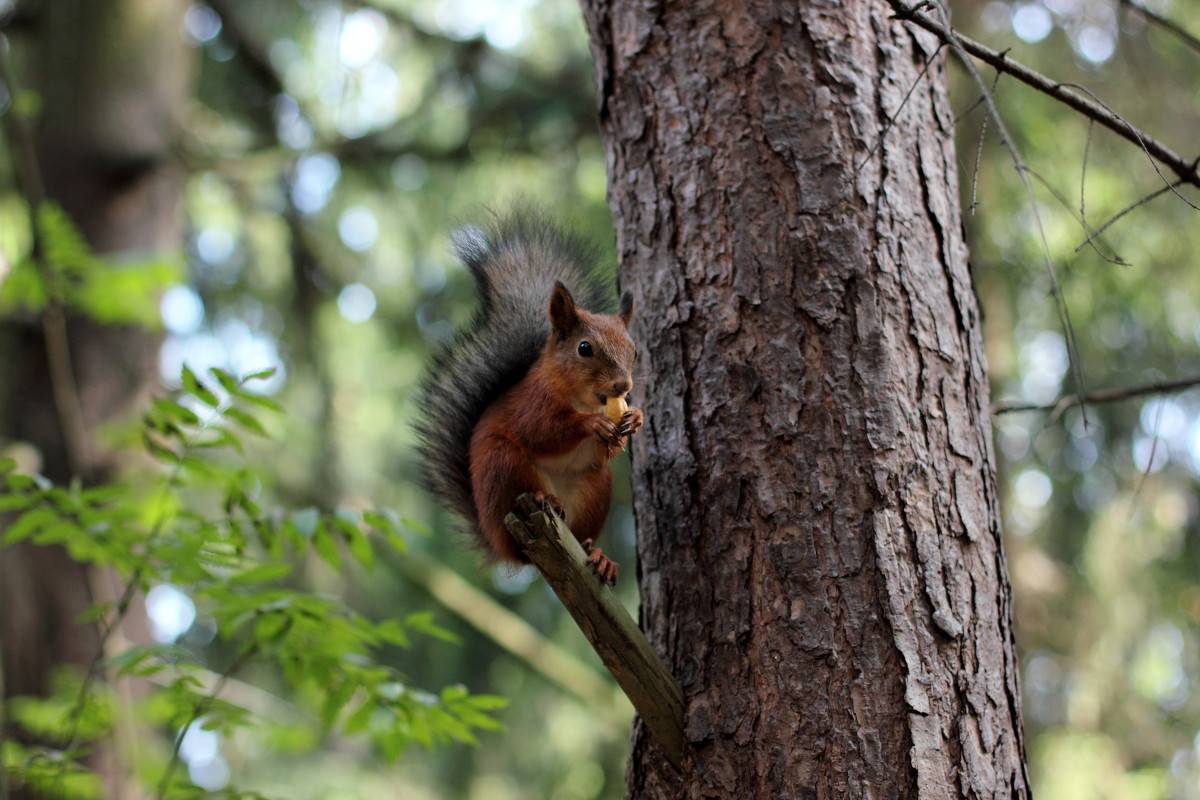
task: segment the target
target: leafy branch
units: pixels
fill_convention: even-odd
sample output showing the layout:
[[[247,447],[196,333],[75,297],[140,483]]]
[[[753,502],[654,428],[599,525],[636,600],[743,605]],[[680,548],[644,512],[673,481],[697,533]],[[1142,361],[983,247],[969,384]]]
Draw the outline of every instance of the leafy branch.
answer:
[[[33,747],[7,743],[4,770],[18,785],[84,796],[98,796],[99,784],[83,763],[93,744],[112,736],[116,700],[109,688],[121,681],[152,678],[151,694],[139,722],[175,731],[155,783],[157,798],[194,797],[198,790],[180,770],[182,739],[197,726],[226,733],[263,724],[250,708],[222,696],[232,677],[252,662],[267,666],[315,707],[297,723],[367,739],[385,758],[394,759],[411,743],[431,746],[451,741],[474,742],[474,732],[499,727],[491,715],[504,701],[451,686],[433,694],[410,686],[400,671],[380,658],[383,651],[407,647],[415,634],[453,640],[425,611],[373,622],[334,598],[301,589],[290,579],[296,562],[315,557],[340,570],[347,555],[363,570],[374,567],[376,546],[403,552],[404,538],[392,513],[271,509],[260,504],[258,479],[242,462],[245,435],[268,436],[261,413],[282,411],[276,402],[253,391],[249,385],[272,374],[270,369],[238,379],[219,369],[210,370],[211,382],[185,368],[183,397],[155,400],[145,414],[140,433],[146,451],[161,465],[157,479],[143,489],[133,477],[98,487],[55,486],[38,476],[21,474],[12,459],[0,461],[0,512],[14,515],[0,541],[5,547],[20,541],[62,545],[77,561],[114,569],[126,584],[117,602],[94,607],[87,618],[105,621],[97,654],[83,674],[60,676],[50,698],[20,698],[11,704],[12,721],[39,738],[62,744]],[[175,586],[215,623],[218,640],[239,653],[224,669],[208,670],[203,652],[177,643],[132,645],[110,653],[115,634],[134,606],[133,600],[161,583]]]

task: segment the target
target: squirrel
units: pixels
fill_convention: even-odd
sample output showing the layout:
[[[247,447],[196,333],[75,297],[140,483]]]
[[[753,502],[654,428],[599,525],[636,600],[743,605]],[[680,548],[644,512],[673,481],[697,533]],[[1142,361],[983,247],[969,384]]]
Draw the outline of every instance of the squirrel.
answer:
[[[419,391],[417,432],[427,488],[471,524],[495,559],[517,565],[529,560],[502,522],[522,493],[530,493],[539,504],[562,517],[588,554],[588,562],[601,581],[614,584],[619,567],[594,544],[607,516],[611,493],[610,461],[644,422],[642,410],[625,407],[637,349],[627,331],[634,305],[631,293],[622,294],[616,315],[588,311],[606,306],[606,294],[591,245],[531,209],[517,209],[484,229],[465,225],[452,236],[452,250],[474,276],[480,303],[475,315],[434,358],[433,366]]]

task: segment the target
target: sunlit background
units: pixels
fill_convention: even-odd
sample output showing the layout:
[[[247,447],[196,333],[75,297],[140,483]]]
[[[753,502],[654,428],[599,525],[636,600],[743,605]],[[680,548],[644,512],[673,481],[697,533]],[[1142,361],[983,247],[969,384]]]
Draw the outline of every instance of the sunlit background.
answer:
[[[307,564],[305,579],[378,618],[424,608],[462,638],[462,646],[422,640],[396,658],[416,686],[463,685],[510,698],[502,733],[483,733],[479,745],[410,751],[393,767],[359,745],[286,736],[286,699],[278,730],[248,732],[236,743],[196,727],[182,743],[181,755],[198,785],[217,790],[235,776],[240,787],[291,798],[621,798],[630,709],[614,692],[588,694],[555,682],[449,610],[446,597],[428,589],[428,575],[457,574],[580,660],[579,685],[609,679],[551,593],[529,571],[490,570],[417,486],[410,397],[430,353],[470,312],[470,281],[447,252],[450,230],[522,195],[560,211],[614,256],[590,61],[580,10],[569,0],[377,0],[366,2],[261,0],[191,5],[180,35],[201,52],[200,93],[186,112],[181,148],[190,173],[185,188],[187,279],[162,295],[161,379],[176,386],[182,364],[242,373],[278,365],[265,390],[281,398],[291,414],[263,455],[264,496],[297,506],[392,507],[434,529],[410,542],[418,567],[398,557],[368,573],[335,574],[323,563]],[[1086,798],[1200,798],[1200,389],[1067,409],[997,414],[995,424],[1025,702],[1026,737],[1035,795],[1043,800]],[[1131,212],[1086,246],[1082,217],[1091,230],[1162,184],[1147,156],[1005,77],[996,84],[996,99],[1037,181],[1032,203],[962,71],[952,67],[962,190],[974,273],[983,305],[994,400],[1047,404],[1080,389],[1044,262],[1047,253],[1070,315],[1086,390],[1125,387],[1200,373],[1200,214],[1169,193]],[[1187,154],[1197,147],[1200,52],[1126,3],[1089,0],[993,1],[955,3],[953,22],[966,33],[1058,80],[1085,84],[1136,124]],[[160,585],[145,602],[156,640],[209,647],[214,627],[181,586]],[[606,536],[617,560],[632,566],[632,517],[622,488]],[[1195,29],[1195,7],[1184,0],[1155,0],[1151,10]],[[20,215],[10,195],[0,200],[0,218]],[[632,579],[619,586],[629,608],[637,605]],[[270,692],[272,675],[250,676]]]

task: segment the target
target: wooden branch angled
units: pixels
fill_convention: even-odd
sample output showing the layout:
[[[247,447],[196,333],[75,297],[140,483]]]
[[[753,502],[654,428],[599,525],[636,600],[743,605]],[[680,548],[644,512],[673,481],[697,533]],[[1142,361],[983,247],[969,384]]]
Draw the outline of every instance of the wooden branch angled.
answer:
[[[682,689],[614,593],[595,576],[587,565],[583,549],[560,519],[542,511],[527,494],[517,500],[517,511],[508,515],[504,523],[563,603],[639,714],[673,766],[683,769],[685,747]]]

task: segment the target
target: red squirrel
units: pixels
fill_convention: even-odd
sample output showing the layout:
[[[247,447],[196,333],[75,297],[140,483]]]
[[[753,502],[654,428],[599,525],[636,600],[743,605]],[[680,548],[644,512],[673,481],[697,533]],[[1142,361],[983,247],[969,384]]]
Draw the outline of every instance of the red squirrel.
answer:
[[[584,310],[603,307],[606,299],[593,250],[577,236],[527,208],[496,220],[488,230],[464,227],[453,236],[454,251],[474,276],[481,304],[474,317],[438,356],[420,392],[418,432],[428,488],[472,524],[495,559],[516,564],[528,560],[502,522],[520,494],[529,493],[542,505],[561,516],[588,553],[588,562],[602,581],[615,583],[619,566],[594,545],[608,513],[611,493],[610,461],[644,422],[642,411],[624,405],[630,389],[636,350],[627,330],[633,310],[632,294],[623,294],[617,315]]]

